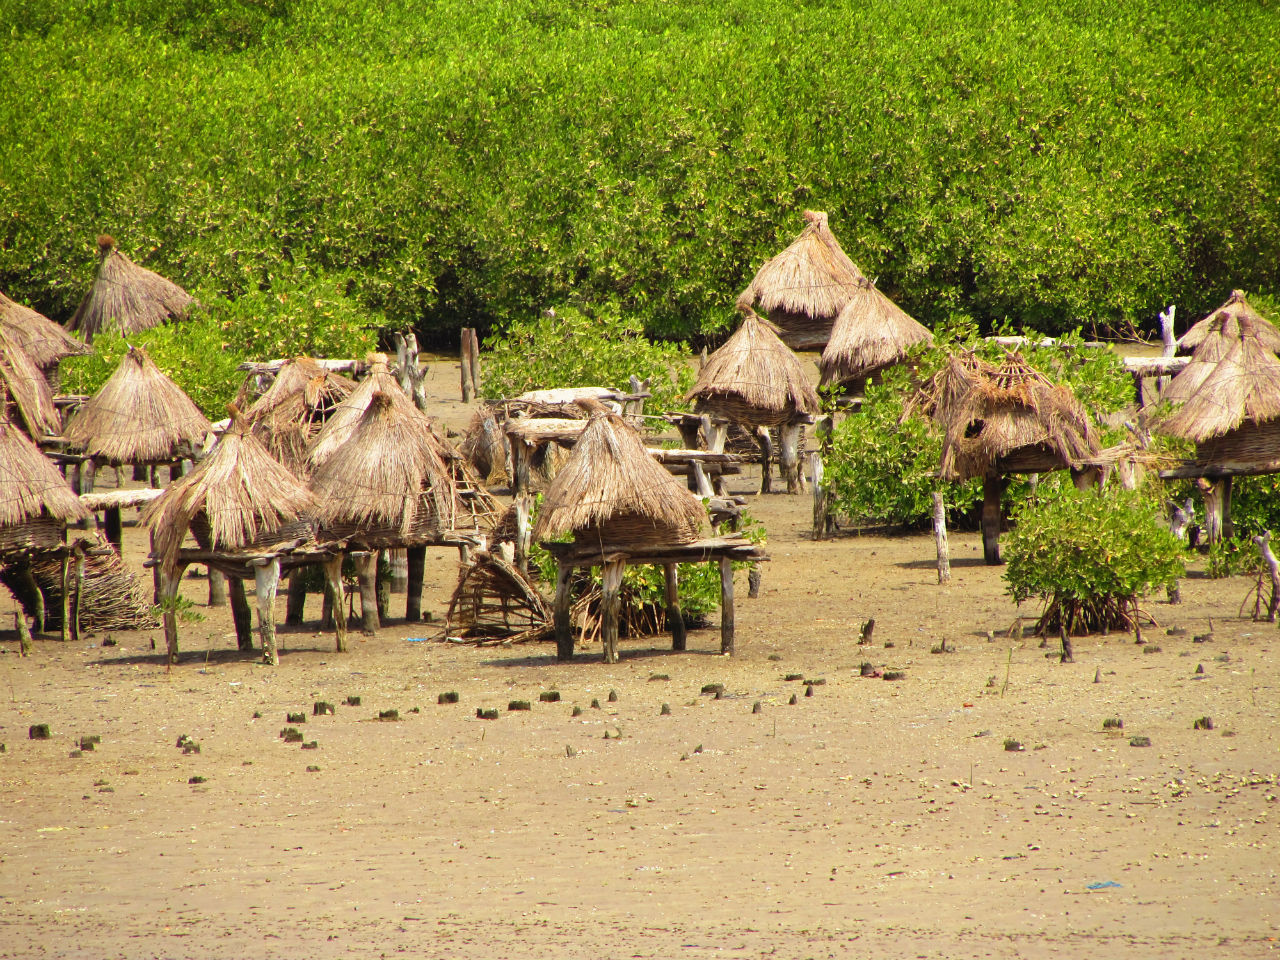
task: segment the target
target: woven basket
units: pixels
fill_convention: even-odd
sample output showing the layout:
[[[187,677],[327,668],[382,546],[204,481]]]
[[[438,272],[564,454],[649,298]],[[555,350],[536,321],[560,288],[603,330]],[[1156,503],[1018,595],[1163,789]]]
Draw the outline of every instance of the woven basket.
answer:
[[[52,517],[40,516],[14,526],[0,527],[0,557],[16,556],[35,550],[45,550],[58,547],[62,542],[63,525]]]
[[[1259,424],[1248,422],[1222,436],[1213,438],[1197,445],[1197,461],[1210,464],[1228,461],[1265,462],[1280,460],[1280,419]]]
[[[575,531],[574,540],[576,544],[593,547],[600,546],[607,548],[614,547],[622,549],[640,547],[674,545],[694,542],[697,537],[682,529],[657,521],[650,517],[631,514],[623,514],[611,518],[599,524]]]
[[[747,425],[772,427],[788,421],[795,413],[791,410],[774,410],[753,405],[733,394],[710,394],[700,397],[695,406],[695,413],[706,413],[724,417],[730,421]]]
[[[263,531],[251,542],[236,548],[231,552],[253,552],[261,550],[268,550],[276,545],[298,539],[310,539],[314,531],[309,521],[300,519],[286,523],[277,529]],[[191,532],[202,550],[213,550],[211,530],[206,513],[202,511],[193,518],[190,526]]]
[[[836,317],[814,318],[802,313],[794,313],[781,309],[776,309],[768,313],[769,320],[777,327],[780,339],[793,350],[821,350],[828,342]]]

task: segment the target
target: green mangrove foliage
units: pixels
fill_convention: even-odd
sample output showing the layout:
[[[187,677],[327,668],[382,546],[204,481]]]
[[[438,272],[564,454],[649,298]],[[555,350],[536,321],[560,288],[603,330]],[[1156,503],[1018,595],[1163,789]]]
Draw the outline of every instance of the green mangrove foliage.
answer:
[[[650,333],[685,338],[729,323],[734,293],[801,228],[804,207],[824,208],[850,255],[903,307],[932,327],[958,309],[991,326],[1005,318],[1055,334],[1082,325],[1147,324],[1170,301],[1189,319],[1222,301],[1232,287],[1275,293],[1280,283],[1280,125],[1280,21],[1271,5],[1079,0],[1045,6],[1006,0],[876,0],[787,6],[757,0],[596,2],[522,0],[489,5],[447,0],[425,7],[405,0],[175,0],[0,0],[0,288],[60,320],[70,315],[92,276],[94,235],[110,231],[130,256],[189,287],[208,287],[229,298],[272,291],[298,267],[344,277],[352,300],[379,321],[453,344],[460,325],[499,329],[557,303],[614,301]]]

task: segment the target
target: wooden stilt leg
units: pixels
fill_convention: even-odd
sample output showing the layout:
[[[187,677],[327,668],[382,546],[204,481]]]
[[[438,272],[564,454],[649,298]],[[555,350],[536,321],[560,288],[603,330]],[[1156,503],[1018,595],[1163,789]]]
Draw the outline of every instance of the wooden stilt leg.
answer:
[[[379,551],[375,556],[375,583],[376,607],[379,620],[379,625],[390,618],[389,610],[390,594],[390,582],[386,572],[388,566],[382,561],[387,551]]]
[[[362,632],[367,635],[373,635],[381,626],[377,611],[376,588],[376,567],[377,551],[372,551],[353,555],[359,584],[362,618]]]
[[[207,570],[208,588],[208,597],[207,604],[210,608],[227,606],[227,578],[222,572],[210,566]]]
[[[286,625],[293,626],[301,626],[304,621],[306,594],[305,576],[303,570],[294,570],[289,574],[288,579],[286,610]]]
[[[625,561],[619,559],[606,562],[603,568],[601,612],[602,628],[602,640],[605,663],[617,663],[619,658],[618,651],[618,641],[620,590]]]
[[[1220,541],[1223,533],[1222,494],[1222,481],[1212,481],[1201,479],[1196,482],[1203,496],[1205,520],[1203,530],[1205,542],[1211,545]]]
[[[388,557],[391,570],[389,588],[391,593],[398,594],[406,591],[408,578],[406,550],[402,548],[388,551]]]
[[[800,423],[787,423],[780,428],[781,460],[781,470],[787,486],[787,493],[792,494],[804,492],[804,480],[800,467],[800,448],[803,438],[804,425]]]
[[[161,582],[163,623],[166,645],[166,661],[170,666],[177,663],[179,651],[179,642],[177,624],[177,601],[180,583],[185,566],[157,565],[161,572]]]
[[[78,642],[81,638],[81,621],[85,566],[85,557],[84,548],[78,545],[74,549],[75,559],[74,564],[74,586],[71,616],[71,639]]]
[[[333,604],[332,593],[326,586],[323,596],[322,604],[321,627],[322,631],[332,630],[334,627]]]
[[[121,553],[122,541],[122,522],[121,511],[119,507],[108,507],[104,513],[104,530],[106,538],[119,555]]]
[[[421,621],[421,609],[422,593],[425,570],[425,564],[426,546],[417,546],[408,548],[406,552],[407,568],[406,593],[406,619],[411,622]]]
[[[160,580],[160,564],[157,563],[152,569],[153,577],[153,604],[159,604],[161,595]],[[156,551],[155,536],[154,531],[150,536],[150,557],[158,559]]]
[[[346,641],[347,631],[346,612],[343,594],[342,573],[342,555],[338,554],[325,560],[323,566],[326,582],[326,596],[332,612],[336,637],[336,651],[345,652],[347,648]]]
[[[983,482],[982,529],[985,562],[989,565],[997,565],[1001,563],[999,548],[999,536],[1001,517],[1001,499],[1006,484],[1001,476],[985,476]]]
[[[672,650],[677,651],[685,651],[687,647],[687,631],[680,604],[678,588],[678,564],[668,562],[664,567],[665,595],[667,624],[672,636]]]
[[[727,558],[719,559],[721,586],[721,654],[734,655],[734,590],[732,561]]]
[[[255,580],[260,634],[263,648],[263,662],[274,666],[278,665],[279,661],[276,639],[275,602],[280,576],[280,561],[274,557],[255,567]]]
[[[60,570],[61,610],[60,638],[64,643],[70,638],[70,619],[69,570],[70,558],[68,553],[64,552],[61,558]],[[157,595],[156,599],[157,603],[159,599]]]
[[[23,564],[18,570],[18,579],[22,586],[24,595],[29,599],[31,605],[32,623],[32,628],[35,633],[43,633],[45,628],[45,598],[30,566]]]
[[[773,452],[771,436],[768,427],[757,427],[756,432],[756,440],[760,453],[761,482],[760,489],[761,494],[771,493],[772,486],[771,482],[772,476],[771,465]]]
[[[564,662],[572,659],[574,648],[574,641],[571,622],[571,607],[570,586],[573,570],[572,566],[563,563],[558,566],[556,590],[553,611],[553,621],[557,650],[557,659]]]
[[[238,577],[227,577],[223,576],[226,582],[237,640],[237,647],[240,651],[247,652],[254,650],[252,632],[252,616],[246,593],[244,581]],[[215,572],[211,568],[210,577]]]
[[[1231,510],[1233,486],[1233,477],[1225,476],[1220,480],[1221,492],[1221,526],[1223,539],[1231,540],[1234,535],[1234,527],[1231,515]]]

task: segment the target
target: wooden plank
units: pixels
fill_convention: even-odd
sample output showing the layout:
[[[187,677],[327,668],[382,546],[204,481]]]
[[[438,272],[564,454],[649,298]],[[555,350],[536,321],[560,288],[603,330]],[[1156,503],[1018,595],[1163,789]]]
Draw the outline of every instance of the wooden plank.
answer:
[[[364,361],[356,359],[309,358],[323,369],[333,372],[352,372],[357,374],[364,370]],[[280,358],[267,361],[247,361],[238,365],[237,370],[255,374],[277,374],[283,366],[295,358]]]
[[[1185,357],[1126,357],[1121,359],[1125,368],[1129,373],[1141,376],[1165,376],[1178,373],[1188,365],[1191,358]]]
[[[1270,461],[1224,461],[1220,463],[1187,463],[1177,467],[1159,471],[1158,476],[1164,480],[1205,478],[1212,479],[1234,476],[1248,476],[1280,473],[1280,459]]]

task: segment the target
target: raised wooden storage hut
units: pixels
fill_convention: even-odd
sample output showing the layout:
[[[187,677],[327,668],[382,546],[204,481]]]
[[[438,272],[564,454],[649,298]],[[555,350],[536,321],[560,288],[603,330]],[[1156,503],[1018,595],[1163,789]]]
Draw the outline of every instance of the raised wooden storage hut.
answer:
[[[860,392],[869,378],[904,359],[912,346],[932,341],[932,334],[878,289],[871,280],[861,277],[854,292],[837,317],[820,361],[821,381],[823,385],[840,384],[852,392]]]

